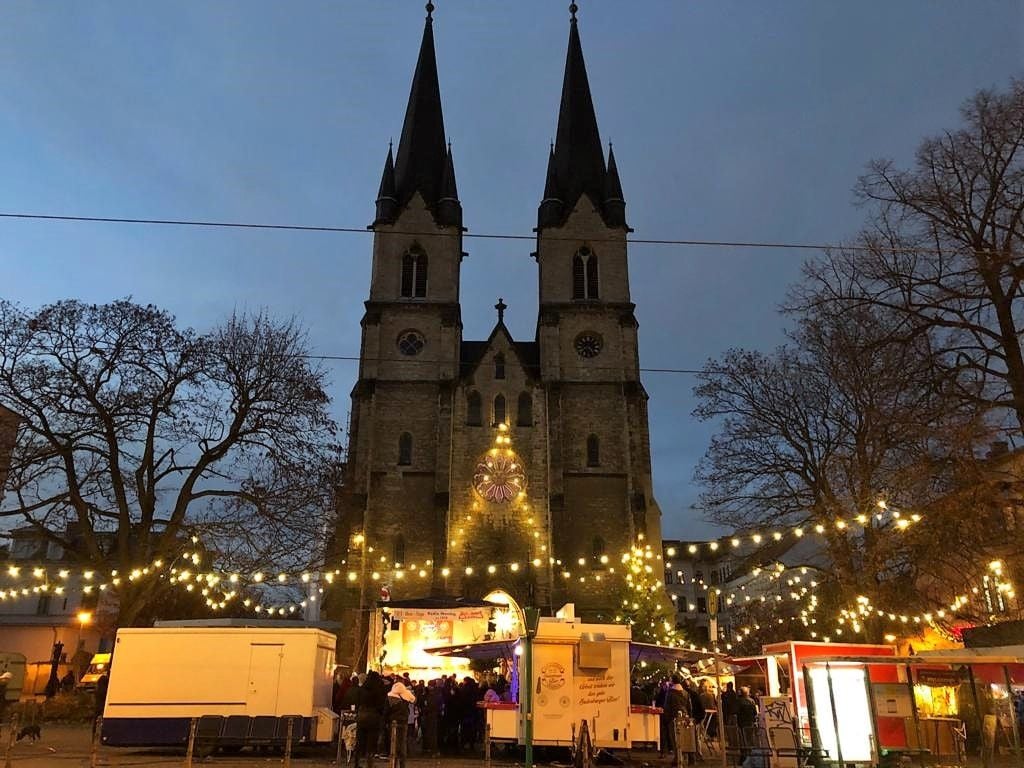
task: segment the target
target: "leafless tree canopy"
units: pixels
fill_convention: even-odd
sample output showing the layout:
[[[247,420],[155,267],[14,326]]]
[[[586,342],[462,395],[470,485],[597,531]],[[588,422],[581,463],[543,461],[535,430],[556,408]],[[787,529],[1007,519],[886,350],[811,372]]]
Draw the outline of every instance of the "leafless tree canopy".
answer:
[[[769,355],[735,349],[707,365],[696,391],[701,403],[694,414],[703,419],[720,419],[722,424],[696,474],[705,489],[700,502],[711,519],[738,528],[803,525],[810,534],[814,525],[825,525],[824,556],[815,563],[822,596],[829,592],[834,606],[847,607],[861,594],[877,605],[899,605],[902,613],[914,604],[925,610],[935,608],[930,596],[920,594],[916,585],[924,572],[947,569],[951,555],[976,556],[981,541],[973,530],[974,522],[942,513],[943,500],[964,483],[975,483],[980,476],[973,449],[985,428],[973,410],[951,394],[943,372],[935,368],[927,335],[907,341],[892,341],[890,314],[866,305],[843,312],[804,315],[789,343]],[[906,516],[929,511],[919,527],[901,531],[896,520],[878,506],[879,500]],[[944,552],[935,544],[940,541],[951,549]],[[849,525],[841,530],[834,524],[841,520]]]
[[[208,334],[178,328],[168,312],[126,300],[92,306],[71,299],[30,311],[8,302],[0,302],[0,402],[24,417],[0,514],[7,527],[30,526],[85,564],[126,569],[177,556],[194,534],[229,568],[299,567],[319,557],[315,543],[322,540],[338,456],[325,388],[325,372],[309,364],[304,333],[293,321],[276,321],[265,315],[236,315]],[[121,594],[121,621],[130,622],[156,590],[156,580],[144,580]]]
[[[980,91],[963,106],[963,127],[922,142],[912,169],[900,169],[891,160],[875,160],[857,185],[857,193],[870,212],[869,224],[854,245],[867,250],[840,249],[806,266],[807,281],[795,291],[790,304],[799,310],[829,302],[847,305],[871,304],[897,312],[902,323],[893,331],[905,338],[928,333],[943,365],[956,374],[964,397],[1010,416],[1016,433],[1024,426],[1024,366],[1020,338],[1024,316],[1021,300],[1021,281],[1024,276],[1021,248],[1024,232],[1024,81],[1014,81],[1006,92]]]
[[[1024,359],[1021,352],[1024,203],[1024,82],[1014,81],[1006,92],[980,91],[963,106],[963,127],[922,142],[910,170],[884,159],[872,162],[855,190],[868,211],[868,224],[855,242],[805,266],[804,280],[792,289],[786,309],[798,325],[788,344],[768,355],[736,349],[708,365],[697,388],[699,418],[720,420],[721,427],[697,473],[706,490],[701,501],[710,518],[734,526],[805,523],[825,525],[828,572],[822,575],[823,593],[841,607],[860,594],[876,605],[899,614],[948,605],[950,597],[973,584],[999,534],[1000,481],[978,460],[995,429],[1016,436],[1024,426]],[[923,513],[923,523],[897,534],[890,519],[874,517],[879,498],[895,509]],[[835,520],[853,521],[859,516],[869,523],[837,531]]]

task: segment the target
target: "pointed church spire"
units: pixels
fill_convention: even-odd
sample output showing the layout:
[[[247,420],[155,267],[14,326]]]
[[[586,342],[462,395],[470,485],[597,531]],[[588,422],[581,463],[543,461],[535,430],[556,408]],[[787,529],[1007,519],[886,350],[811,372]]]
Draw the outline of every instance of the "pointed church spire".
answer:
[[[540,227],[549,226],[556,226],[561,223],[563,216],[563,205],[560,196],[559,187],[555,169],[555,162],[554,145],[552,144],[550,150],[543,199],[540,206],[538,215]]]
[[[397,214],[397,206],[394,165],[391,142],[390,142],[376,202],[376,217],[374,223],[387,222],[393,221]]]
[[[571,14],[569,39],[554,152],[554,173],[565,212],[571,209],[585,192],[592,202],[600,208],[604,198],[606,167],[584,60],[576,16],[577,7],[574,2],[570,7]],[[540,226],[551,225],[541,221]]]
[[[435,218],[441,223],[456,225],[461,227],[462,221],[462,210],[458,195],[451,144],[449,141],[447,151],[445,169],[440,186],[439,197],[435,210]]]
[[[604,205],[605,221],[610,226],[626,226],[625,217],[625,202],[613,150],[611,143],[609,145],[607,171],[605,182]]]
[[[428,2],[424,31],[394,166],[395,192],[398,210],[405,206],[418,190],[433,213],[438,224],[461,224],[461,208],[457,199],[446,203],[443,214],[437,205],[443,194],[442,185],[447,184],[449,189],[455,190],[454,169],[450,173],[450,179],[446,181],[450,156],[446,148],[444,127],[432,26],[433,4]]]

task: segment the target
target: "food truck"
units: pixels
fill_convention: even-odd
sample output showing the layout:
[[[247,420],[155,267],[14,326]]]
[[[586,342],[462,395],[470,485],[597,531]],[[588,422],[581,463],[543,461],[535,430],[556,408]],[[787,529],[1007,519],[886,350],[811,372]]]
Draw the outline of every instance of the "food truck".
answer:
[[[715,655],[698,651],[631,642],[631,629],[627,625],[586,623],[576,618],[571,604],[562,608],[555,617],[541,617],[532,644],[532,678],[526,679],[525,643],[523,637],[426,649],[430,653],[444,657],[504,659],[511,669],[513,702],[482,702],[492,741],[523,744],[525,720],[520,693],[524,685],[529,686],[533,696],[533,744],[540,746],[569,746],[575,743],[585,721],[592,745],[596,748],[628,749],[641,744],[658,744],[660,739],[660,708],[630,705],[630,675],[632,667],[642,661],[695,662]]]
[[[323,742],[332,740],[336,717],[330,709],[337,637],[320,629],[276,626],[159,626],[151,628],[122,628],[116,634],[102,724],[102,744],[113,746],[179,746],[187,743],[193,720],[197,720],[198,737],[204,744],[212,746],[283,743],[290,731],[293,741]]]

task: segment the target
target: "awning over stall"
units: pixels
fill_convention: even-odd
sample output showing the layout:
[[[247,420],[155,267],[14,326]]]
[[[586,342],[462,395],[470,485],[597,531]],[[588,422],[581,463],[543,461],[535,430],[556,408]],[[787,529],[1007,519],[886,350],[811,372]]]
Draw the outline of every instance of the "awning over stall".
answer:
[[[659,663],[668,663],[681,662],[685,664],[693,664],[717,660],[721,663],[721,674],[729,674],[726,667],[729,657],[723,654],[677,647],[671,647],[639,642],[630,642],[630,654],[631,666],[641,661]],[[713,664],[708,666],[713,670]]]
[[[512,638],[504,640],[495,640],[436,647],[423,649],[426,653],[438,656],[477,659],[511,658],[514,654],[514,650],[517,640]]]

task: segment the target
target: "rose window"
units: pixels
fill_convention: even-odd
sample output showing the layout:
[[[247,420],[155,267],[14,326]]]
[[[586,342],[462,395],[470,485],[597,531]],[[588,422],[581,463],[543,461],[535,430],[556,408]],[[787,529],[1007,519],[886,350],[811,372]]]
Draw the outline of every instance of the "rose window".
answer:
[[[525,491],[527,480],[525,470],[518,458],[512,451],[505,450],[492,454],[486,454],[479,460],[474,474],[473,485],[478,494],[489,503],[506,503],[516,498],[520,493]]]

